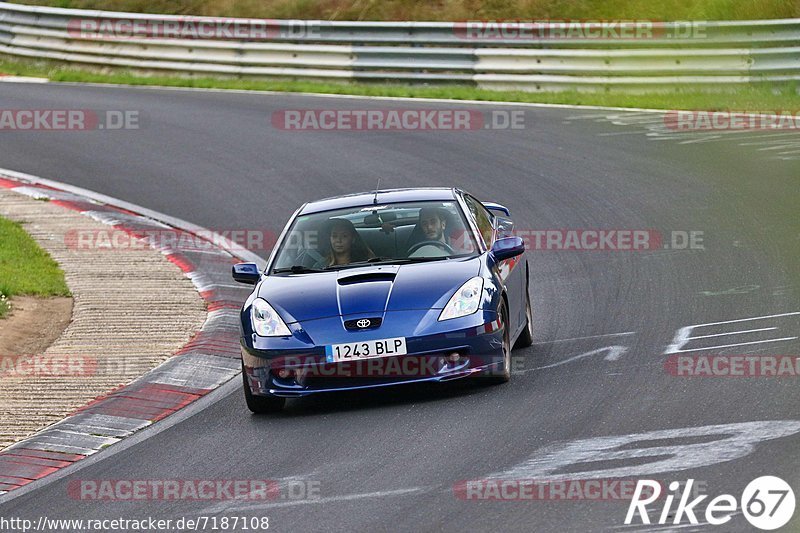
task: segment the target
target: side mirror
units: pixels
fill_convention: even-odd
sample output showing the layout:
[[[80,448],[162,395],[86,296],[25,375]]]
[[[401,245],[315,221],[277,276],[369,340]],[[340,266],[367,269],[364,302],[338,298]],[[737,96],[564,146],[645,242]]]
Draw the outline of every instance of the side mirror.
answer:
[[[495,241],[491,249],[490,253],[496,262],[498,262],[518,256],[525,252],[525,247],[523,239],[517,236],[513,237],[502,238]]]
[[[240,283],[255,285],[260,281],[260,273],[256,263],[239,263],[232,266],[232,276],[234,280]]]
[[[508,208],[500,204],[491,202],[482,202],[485,208],[491,212],[499,213],[506,217],[511,217],[510,212]]]

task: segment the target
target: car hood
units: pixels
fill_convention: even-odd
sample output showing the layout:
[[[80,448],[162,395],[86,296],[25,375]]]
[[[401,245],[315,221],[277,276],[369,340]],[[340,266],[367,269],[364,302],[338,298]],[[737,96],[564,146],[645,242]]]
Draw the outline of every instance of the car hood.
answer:
[[[400,265],[381,265],[310,274],[274,275],[265,277],[258,288],[258,296],[266,300],[289,322],[302,321],[334,316],[381,316],[387,311],[442,308],[447,302],[451,294],[463,283],[478,274],[480,266],[480,258],[469,258]]]

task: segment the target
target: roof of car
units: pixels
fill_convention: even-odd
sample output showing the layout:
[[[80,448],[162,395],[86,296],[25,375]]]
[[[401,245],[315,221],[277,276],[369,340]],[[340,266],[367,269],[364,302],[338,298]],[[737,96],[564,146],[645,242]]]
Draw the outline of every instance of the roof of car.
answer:
[[[377,190],[377,203],[381,204],[420,201],[453,200],[455,196],[455,188],[429,187],[431,188],[409,188],[381,190]],[[305,204],[301,210],[301,214],[306,214],[353,207],[373,205],[376,191],[369,191],[322,199]]]

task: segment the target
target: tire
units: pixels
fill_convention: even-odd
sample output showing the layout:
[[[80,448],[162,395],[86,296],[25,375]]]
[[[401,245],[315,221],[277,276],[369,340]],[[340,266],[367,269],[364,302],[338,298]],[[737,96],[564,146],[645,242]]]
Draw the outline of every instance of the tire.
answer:
[[[508,311],[505,303],[502,303],[499,311],[501,326],[503,330],[503,366],[499,373],[494,373],[487,377],[487,383],[493,385],[503,384],[509,381],[511,377],[511,355],[510,332],[508,325]]]
[[[526,326],[520,334],[515,344],[514,348],[523,348],[530,347],[533,343],[532,309],[530,299],[530,295],[526,286]]]
[[[243,363],[242,364],[243,387],[246,403],[249,410],[256,414],[267,414],[280,412],[283,408],[286,402],[285,398],[259,396],[253,395],[247,380],[247,375],[245,371]]]

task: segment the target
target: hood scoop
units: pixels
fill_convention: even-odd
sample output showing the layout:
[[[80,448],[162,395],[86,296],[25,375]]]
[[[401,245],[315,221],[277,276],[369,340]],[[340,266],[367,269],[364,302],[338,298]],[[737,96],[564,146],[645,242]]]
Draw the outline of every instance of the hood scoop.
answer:
[[[337,298],[340,315],[360,318],[366,315],[370,317],[382,317],[387,307],[397,273],[397,269],[378,269],[351,273],[340,272],[340,276],[337,280]]]
[[[356,274],[344,277],[339,277],[337,281],[339,285],[349,285],[368,282],[393,282],[396,276],[396,272],[367,272],[365,273]]]

